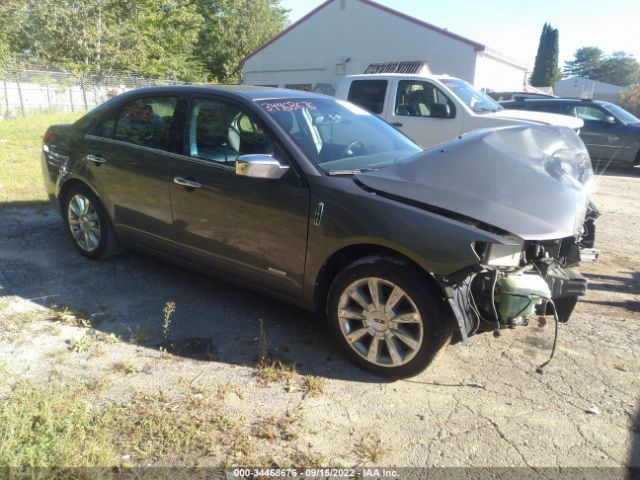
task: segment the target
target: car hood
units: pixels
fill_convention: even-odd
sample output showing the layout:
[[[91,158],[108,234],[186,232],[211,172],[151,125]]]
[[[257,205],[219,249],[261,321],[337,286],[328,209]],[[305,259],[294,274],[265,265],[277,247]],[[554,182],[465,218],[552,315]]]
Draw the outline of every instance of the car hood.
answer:
[[[567,127],[576,130],[581,128],[585,125],[583,120],[572,116],[533,111],[504,109],[496,112],[491,113],[488,115],[502,119],[519,120],[532,122],[549,125],[554,125]]]
[[[451,142],[420,153],[403,162],[374,171],[355,175],[355,180],[369,189],[384,195],[444,214],[474,220],[516,235],[525,240],[541,240],[562,238],[576,234],[584,220],[588,198],[593,186],[593,172],[590,159],[585,146],[572,129],[544,126],[515,126],[473,132],[466,134]]]

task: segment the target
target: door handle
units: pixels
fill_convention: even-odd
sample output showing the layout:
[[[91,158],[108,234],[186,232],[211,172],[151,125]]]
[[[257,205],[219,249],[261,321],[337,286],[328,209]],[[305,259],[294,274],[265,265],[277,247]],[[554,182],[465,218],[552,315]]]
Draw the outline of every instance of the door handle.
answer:
[[[400,122],[394,122],[390,124],[397,127],[401,127],[404,125]]]
[[[88,154],[86,157],[87,160],[98,164],[101,164],[106,162],[106,159],[100,155],[94,154]]]
[[[201,188],[201,184],[195,181],[191,180],[181,177],[174,177],[173,181],[174,181],[175,184],[188,188],[194,189]]]

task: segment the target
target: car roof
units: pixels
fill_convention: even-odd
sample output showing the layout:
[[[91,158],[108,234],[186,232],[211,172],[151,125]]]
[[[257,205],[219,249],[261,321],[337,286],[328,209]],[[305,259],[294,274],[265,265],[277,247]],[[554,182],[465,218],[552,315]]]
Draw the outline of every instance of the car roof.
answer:
[[[515,100],[515,102],[534,104],[592,104],[605,105],[609,105],[612,103],[604,101],[591,99],[571,98],[523,98]]]
[[[145,87],[129,91],[122,95],[157,94],[171,94],[169,93],[188,94],[225,93],[246,98],[253,101],[272,99],[316,98],[325,98],[328,96],[322,94],[304,91],[259,86],[241,85],[218,85],[193,84],[189,85],[164,86],[156,87]]]
[[[350,75],[345,78],[356,80],[368,79],[403,78],[430,79],[440,80],[447,79],[451,79],[458,80],[457,78],[444,74],[433,74],[415,73],[411,74],[403,73],[374,73],[370,74],[362,74]]]

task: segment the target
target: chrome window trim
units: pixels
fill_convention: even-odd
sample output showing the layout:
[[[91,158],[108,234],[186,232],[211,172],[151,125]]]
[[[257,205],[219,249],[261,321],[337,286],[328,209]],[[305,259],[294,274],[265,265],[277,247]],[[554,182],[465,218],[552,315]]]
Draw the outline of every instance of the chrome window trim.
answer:
[[[220,164],[217,162],[209,161],[195,157],[191,157],[186,155],[159,149],[152,148],[123,141],[101,137],[89,134],[85,134],[85,139],[90,140],[95,140],[116,145],[131,147],[140,150],[153,153],[165,155],[180,160],[186,160],[191,162],[214,167],[226,171],[235,172],[235,168],[230,166]]]

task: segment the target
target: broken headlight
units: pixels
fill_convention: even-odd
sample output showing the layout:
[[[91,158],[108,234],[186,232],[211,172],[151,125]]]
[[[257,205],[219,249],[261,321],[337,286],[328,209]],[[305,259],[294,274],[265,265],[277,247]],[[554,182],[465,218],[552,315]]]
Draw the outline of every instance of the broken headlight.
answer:
[[[510,245],[495,244],[493,243],[488,244],[482,258],[482,262],[484,265],[496,267],[519,267],[524,254],[524,243],[521,239],[513,237],[508,237],[506,238],[514,243]]]

